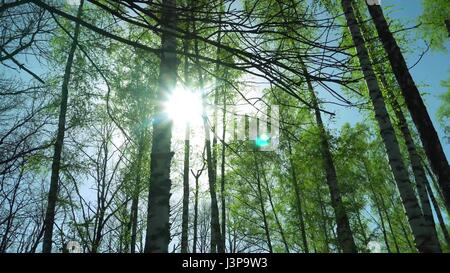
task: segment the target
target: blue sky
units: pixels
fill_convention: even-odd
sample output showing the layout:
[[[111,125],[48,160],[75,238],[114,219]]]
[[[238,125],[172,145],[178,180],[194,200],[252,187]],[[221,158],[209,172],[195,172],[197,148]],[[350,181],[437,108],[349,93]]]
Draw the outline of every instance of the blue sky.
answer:
[[[438,123],[436,116],[437,109],[442,104],[439,96],[446,92],[446,89],[441,85],[441,81],[448,79],[450,70],[450,39],[446,42],[447,52],[440,52],[428,51],[417,65],[411,69],[412,75],[421,92],[425,92],[423,99],[424,99],[433,122],[445,151],[447,158],[450,158],[450,143],[446,142],[444,130],[443,126]],[[411,27],[417,24],[417,19],[422,13],[422,0],[383,0],[381,3],[384,10],[391,18],[399,20],[407,27]],[[333,124],[328,124],[336,129],[340,128],[344,122],[348,122],[352,124],[363,120],[362,116],[355,110],[341,107],[330,107],[336,110],[337,114]],[[426,46],[424,42],[416,38],[414,43],[409,45],[411,53],[406,54],[408,65],[411,66],[416,63]],[[417,37],[417,30],[410,30],[409,35],[413,38]]]

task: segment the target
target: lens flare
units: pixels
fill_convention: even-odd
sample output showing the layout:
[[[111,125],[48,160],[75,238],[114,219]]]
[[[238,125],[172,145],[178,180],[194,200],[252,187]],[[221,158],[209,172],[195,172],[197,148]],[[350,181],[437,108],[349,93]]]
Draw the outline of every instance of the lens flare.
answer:
[[[191,123],[196,122],[201,119],[203,109],[202,104],[202,99],[199,94],[181,87],[177,87],[169,96],[164,106],[165,110],[169,117],[174,123],[183,124]]]

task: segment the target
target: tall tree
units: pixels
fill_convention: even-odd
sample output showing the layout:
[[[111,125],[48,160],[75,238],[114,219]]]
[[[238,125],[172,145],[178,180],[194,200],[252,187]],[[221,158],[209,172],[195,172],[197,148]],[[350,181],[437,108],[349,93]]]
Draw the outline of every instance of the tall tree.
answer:
[[[413,232],[417,248],[422,252],[440,252],[439,246],[430,243],[429,237],[432,235],[433,231],[426,227],[423,215],[418,202],[411,185],[406,167],[401,156],[399,145],[389,116],[379,84],[372,66],[367,48],[356,19],[351,0],[342,0],[341,2],[347,23],[349,29],[356,49],[358,58],[368,87],[370,97],[375,113],[375,117],[380,128],[380,133],[384,143],[392,170],[406,211],[411,228]]]
[[[380,64],[375,64],[374,66],[378,73],[380,81],[380,85],[384,91],[385,90],[388,103],[390,104],[397,120],[396,126],[399,128],[407,149],[408,155],[417,189],[420,203],[426,226],[430,228],[433,232],[432,236],[429,238],[434,241],[434,244],[439,245],[439,241],[436,231],[430,203],[426,187],[427,179],[424,169],[422,165],[422,161],[415,144],[405,116],[395,94],[395,85],[388,82],[387,71],[384,62]],[[361,28],[362,34],[365,41],[369,41],[370,32],[363,20],[361,12],[359,12],[359,8],[355,8],[356,16]],[[375,45],[372,43],[367,43],[368,51],[372,62],[375,63],[377,51]]]
[[[301,62],[303,71],[306,76],[306,81],[314,109],[316,122],[319,129],[321,148],[326,174],[326,178],[331,197],[331,202],[335,213],[337,228],[337,234],[340,245],[343,251],[348,253],[357,252],[356,245],[354,241],[353,236],[348,217],[343,204],[337,177],[336,170],[332,155],[330,151],[330,145],[328,141],[328,137],[322,119],[317,98],[308,75],[309,75],[306,67],[302,61]]]
[[[407,65],[400,48],[395,38],[390,30],[389,25],[384,16],[383,11],[380,5],[368,5],[369,12],[377,30],[380,39],[385,49],[394,74],[400,87],[407,106],[413,120],[418,130],[423,146],[432,168],[438,179],[438,182],[442,190],[447,208],[450,208],[450,168],[439,138],[417,87],[410,73]]]
[[[150,179],[148,203],[147,230],[146,235],[144,252],[148,253],[159,252],[168,252],[168,247],[170,239],[170,225],[169,221],[170,207],[170,191],[171,187],[170,170],[171,160],[174,154],[171,151],[172,122],[165,111],[163,104],[168,95],[172,92],[176,85],[177,79],[177,74],[178,60],[176,52],[176,36],[172,33],[176,27],[176,0],[163,0],[161,8],[161,27],[162,31],[159,79],[159,86],[156,96],[156,103],[153,124],[153,139],[151,153]]]
[[[80,24],[76,22],[75,26],[73,38],[67,59],[61,91],[61,97],[57,133],[54,148],[51,171],[50,186],[48,194],[47,206],[44,224],[44,233],[42,251],[44,253],[50,253],[52,250],[53,228],[55,220],[56,206],[58,198],[59,182],[59,177],[61,165],[61,159],[63,147],[65,131],[66,129],[66,119],[69,89],[69,85],[74,58],[80,32]],[[83,10],[84,0],[81,0],[77,13],[77,19],[80,20],[82,15]]]
[[[185,132],[184,149],[183,179],[183,200],[182,223],[181,248],[182,253],[188,253],[188,235],[189,213],[189,183],[190,151],[190,126],[189,121],[186,124]],[[189,61],[186,55],[184,59],[184,78],[186,86],[190,86],[189,67]],[[189,53],[189,43],[188,39],[183,39],[183,49],[185,54]]]

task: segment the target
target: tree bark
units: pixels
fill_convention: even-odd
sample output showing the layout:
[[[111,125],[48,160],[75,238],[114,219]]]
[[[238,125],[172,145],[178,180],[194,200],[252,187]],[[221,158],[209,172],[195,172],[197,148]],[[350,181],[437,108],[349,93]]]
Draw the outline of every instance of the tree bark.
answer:
[[[224,251],[225,250],[226,242],[226,211],[225,188],[225,166],[226,154],[225,156],[226,148],[225,142],[226,134],[226,102],[227,104],[226,98],[226,94],[224,91],[223,98],[223,111],[222,116],[223,114],[222,125],[223,130],[222,133],[222,138],[221,161],[221,222],[222,226],[221,230],[222,234],[222,243],[224,247]]]
[[[390,30],[380,5],[368,5],[368,8],[380,38],[387,54],[395,76],[399,85],[412,118],[418,130],[423,146],[432,168],[437,177],[445,199],[446,206],[450,209],[450,168],[439,138],[417,87],[409,71],[408,67],[401,51],[393,35]]]
[[[341,0],[342,5],[350,32],[357,51],[357,55],[369,90],[369,94],[375,111],[375,118],[379,124],[381,136],[385,145],[390,165],[394,175],[408,218],[409,223],[412,229],[414,235],[416,246],[420,252],[439,252],[439,248],[430,242],[430,237],[433,231],[426,227],[423,215],[411,184],[406,167],[402,159],[398,142],[385,105],[381,90],[374,72],[366,46],[354,14],[351,0]]]
[[[73,63],[75,53],[78,41],[80,30],[80,24],[76,21],[75,26],[73,40],[70,48],[66,65],[61,91],[61,98],[58,125],[58,129],[54,149],[52,164],[50,184],[46,213],[44,223],[43,247],[42,252],[45,253],[51,253],[52,247],[53,228],[56,210],[56,205],[58,197],[59,181],[59,176],[65,131],[67,107],[68,101],[68,89]],[[81,19],[84,1],[85,0],[81,0],[77,13],[77,19]]]
[[[161,49],[163,50],[160,56],[160,63],[159,86],[156,96],[157,100],[155,108],[155,119],[153,122],[153,138],[151,154],[151,170],[149,190],[148,205],[147,230],[144,251],[146,253],[167,253],[170,239],[170,225],[169,221],[170,207],[170,191],[171,187],[170,172],[170,166],[173,155],[171,151],[172,122],[164,111],[163,100],[176,86],[178,61],[175,51],[176,49],[176,37],[170,31],[176,27],[176,0],[162,0],[162,9],[161,26],[163,31],[161,41]]]
[[[326,174],[326,179],[329,189],[331,197],[331,203],[335,213],[337,228],[337,236],[340,245],[344,253],[353,253],[357,252],[356,244],[355,244],[353,236],[348,217],[343,204],[340,189],[338,183],[335,165],[330,149],[326,130],[323,123],[317,99],[305,64],[301,60],[302,69],[305,76],[308,88],[312,101],[312,106],[314,107],[316,122],[319,129],[321,150]]]
[[[182,224],[181,247],[181,253],[188,253],[188,234],[189,212],[189,169],[190,161],[189,163],[190,149],[190,127],[189,122],[186,124],[186,128],[184,144],[184,154],[183,177],[183,199]],[[187,56],[185,56],[184,61],[184,75],[185,83],[188,87],[190,82],[189,77],[189,61]],[[186,55],[189,51],[189,46],[188,41],[186,38],[183,42],[183,47]]]

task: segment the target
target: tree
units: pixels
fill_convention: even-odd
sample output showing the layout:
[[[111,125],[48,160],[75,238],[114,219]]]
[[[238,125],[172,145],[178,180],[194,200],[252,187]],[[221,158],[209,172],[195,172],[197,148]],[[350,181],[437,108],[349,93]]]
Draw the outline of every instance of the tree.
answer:
[[[346,18],[348,27],[349,27],[361,66],[369,91],[370,96],[373,106],[375,112],[375,116],[380,128],[380,132],[383,139],[393,173],[407,213],[409,222],[414,234],[417,248],[422,252],[440,252],[439,246],[430,244],[428,238],[433,232],[424,226],[424,218],[410,183],[406,168],[401,157],[399,146],[384,101],[377,79],[371,64],[369,55],[355,17],[352,5],[352,1],[346,0],[341,1]]]
[[[58,189],[59,177],[61,162],[61,157],[63,146],[66,123],[66,119],[68,96],[68,88],[74,59],[75,51],[77,47],[77,41],[80,31],[80,24],[76,22],[74,33],[74,39],[71,45],[67,59],[61,91],[61,95],[60,110],[58,122],[58,129],[54,148],[54,152],[51,171],[50,187],[49,189],[46,214],[44,224],[44,233],[42,251],[45,253],[50,253],[52,248],[53,227],[55,218],[55,213],[58,194]],[[81,0],[80,3],[77,14],[77,18],[81,19],[83,8],[84,0]]]
[[[177,78],[177,70],[178,60],[175,52],[176,46],[176,38],[172,33],[176,23],[176,4],[174,0],[165,0],[162,4],[162,15],[161,19],[163,32],[161,40],[161,47],[164,51],[161,55],[159,81],[159,87],[157,91],[157,100],[154,116],[156,117],[153,123],[153,140],[151,154],[151,170],[148,205],[147,231],[146,235],[145,252],[168,252],[168,247],[170,239],[169,209],[170,190],[171,186],[170,175],[170,164],[173,153],[170,146],[171,140],[171,122],[164,111],[163,104],[163,98],[172,91],[176,84]]]
[[[419,17],[419,21],[421,24],[420,33],[426,40],[430,42],[432,48],[438,50],[445,50],[445,42],[450,35],[450,20],[449,16],[450,12],[450,5],[448,1],[442,0],[423,0],[422,3],[423,10],[423,14]]]
[[[393,35],[389,30],[389,26],[384,16],[382,9],[380,5],[368,5],[368,8],[380,38],[388,56],[393,71],[401,90],[407,106],[414,122],[418,130],[423,146],[434,172],[438,179],[439,184],[443,192],[447,207],[450,207],[450,168],[438,136],[432,122],[425,105],[421,97],[418,89],[410,73],[402,53]]]

